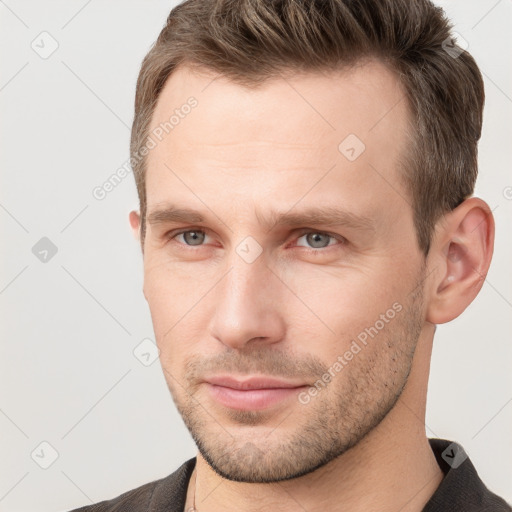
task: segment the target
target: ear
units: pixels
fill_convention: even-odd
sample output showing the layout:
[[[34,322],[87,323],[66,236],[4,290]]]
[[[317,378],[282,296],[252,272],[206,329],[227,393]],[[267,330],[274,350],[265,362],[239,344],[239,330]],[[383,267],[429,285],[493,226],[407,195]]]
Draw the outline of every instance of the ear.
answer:
[[[140,241],[140,215],[138,211],[134,210],[130,212],[129,216],[129,220],[133,234],[133,235],[135,239]]]
[[[475,196],[466,200],[445,216],[437,223],[435,233],[429,254],[429,267],[435,269],[430,289],[430,299],[428,307],[426,320],[434,324],[441,324],[452,320],[460,315],[474,299],[481,289],[489,268],[493,251],[495,227],[493,215],[487,203]]]

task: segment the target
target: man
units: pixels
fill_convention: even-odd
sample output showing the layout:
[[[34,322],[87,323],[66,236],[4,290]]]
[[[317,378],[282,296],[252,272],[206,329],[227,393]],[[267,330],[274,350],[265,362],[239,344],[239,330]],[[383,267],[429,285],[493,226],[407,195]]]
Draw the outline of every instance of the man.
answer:
[[[144,60],[138,80],[131,150],[141,209],[130,213],[130,224],[140,240],[144,258],[144,293],[150,308],[163,371],[175,403],[200,452],[171,475],[80,511],[374,511],[512,511],[507,503],[487,489],[460,444],[426,437],[424,423],[430,358],[435,327],[459,316],[478,294],[491,262],[495,225],[488,204],[472,195],[477,172],[477,142],[480,136],[484,95],[482,78],[472,57],[453,43],[444,13],[426,0],[190,0],[174,8],[155,45]]]

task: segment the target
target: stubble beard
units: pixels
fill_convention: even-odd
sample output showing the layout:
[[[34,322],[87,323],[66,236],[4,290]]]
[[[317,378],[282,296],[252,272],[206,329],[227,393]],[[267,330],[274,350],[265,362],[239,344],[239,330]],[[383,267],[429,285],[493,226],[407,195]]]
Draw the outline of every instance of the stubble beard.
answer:
[[[202,456],[217,474],[228,480],[251,483],[270,483],[296,478],[314,471],[340,456],[359,443],[382,421],[393,408],[403,391],[410,373],[415,349],[422,327],[423,294],[421,284],[409,295],[410,300],[389,324],[357,354],[325,388],[307,404],[294,402],[293,408],[276,421],[276,414],[266,411],[241,411],[229,409],[221,416],[197,398],[198,388],[194,384],[198,370],[205,367],[196,359],[186,366],[185,381],[191,383],[186,394],[175,382],[168,380],[169,389],[177,407]],[[268,365],[259,365],[258,360],[268,362],[266,355],[256,353],[250,364],[238,354],[226,357],[224,368],[261,369],[269,370]],[[291,376],[294,367],[282,360],[284,372],[278,373],[273,369],[266,374]],[[301,367],[304,373],[315,367],[318,376],[319,360],[311,359]]]

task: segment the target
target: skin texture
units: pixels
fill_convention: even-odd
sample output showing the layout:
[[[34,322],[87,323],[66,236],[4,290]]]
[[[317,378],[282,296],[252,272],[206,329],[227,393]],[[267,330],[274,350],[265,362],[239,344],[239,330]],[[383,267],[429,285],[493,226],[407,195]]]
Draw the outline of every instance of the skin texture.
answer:
[[[478,293],[491,260],[494,228],[491,211],[483,201],[471,197],[439,221],[428,258],[421,253],[416,240],[410,196],[400,179],[399,164],[412,132],[404,92],[393,74],[381,63],[371,61],[337,72],[285,76],[265,82],[259,89],[246,89],[222,77],[181,67],[170,77],[161,94],[151,125],[156,128],[193,95],[199,103],[149,153],[146,183],[149,221],[144,246],[144,294],[150,307],[162,368],[174,401],[199,448],[199,455],[186,502],[200,510],[339,510],[420,511],[443,478],[426,439],[424,420],[430,357],[435,325],[457,317]],[[298,392],[263,410],[238,410],[221,404],[213,398],[205,379],[214,375],[279,377],[299,386],[312,386],[331,368],[331,380],[304,404]],[[336,226],[317,221],[306,224],[276,224],[270,212],[299,214],[319,206],[342,210],[350,220]],[[165,221],[153,214],[172,205],[201,212],[204,221]],[[365,150],[352,162],[337,147],[351,133],[364,142]],[[140,234],[140,217],[134,210],[129,217],[135,236]],[[341,355],[344,362],[340,371],[332,370]],[[373,326],[365,344],[357,340]]]

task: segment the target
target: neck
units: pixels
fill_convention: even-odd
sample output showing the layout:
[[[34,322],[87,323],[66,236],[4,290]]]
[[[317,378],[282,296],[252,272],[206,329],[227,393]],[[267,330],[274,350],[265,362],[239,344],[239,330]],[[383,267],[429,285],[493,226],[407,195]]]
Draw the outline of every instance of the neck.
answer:
[[[443,477],[427,439],[424,424],[427,385],[432,337],[419,340],[409,380],[401,396],[389,414],[361,441],[345,453],[324,466],[299,478],[268,484],[256,484],[235,482],[224,479],[214,472],[199,453],[187,496],[187,511],[195,501],[196,512],[213,512],[243,510],[249,512],[272,510],[276,512],[291,512],[301,508],[310,512],[324,511],[379,512],[420,512],[438,487]]]

